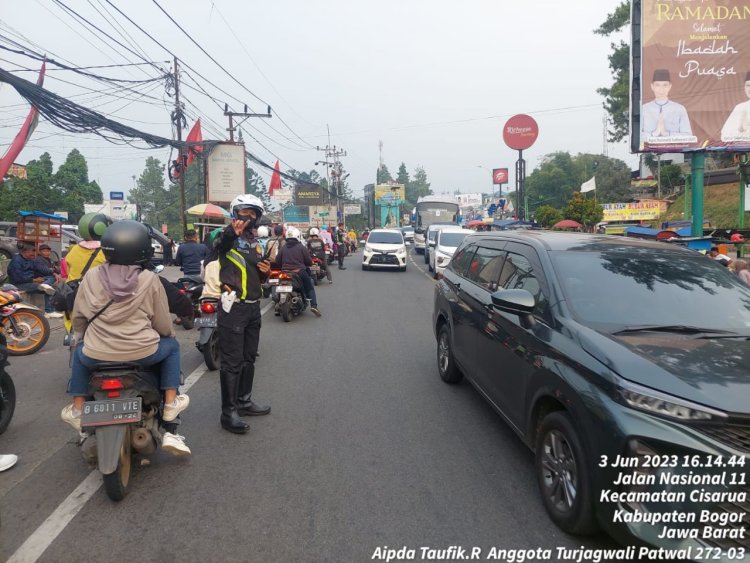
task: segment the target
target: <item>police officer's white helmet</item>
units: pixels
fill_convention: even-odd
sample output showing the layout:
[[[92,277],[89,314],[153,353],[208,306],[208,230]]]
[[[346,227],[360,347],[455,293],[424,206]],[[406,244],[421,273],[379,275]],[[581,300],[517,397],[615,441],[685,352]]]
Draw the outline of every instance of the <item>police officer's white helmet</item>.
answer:
[[[259,221],[265,210],[263,202],[257,196],[250,194],[243,194],[236,197],[230,204],[230,213],[233,219],[239,218],[238,213],[240,209],[245,209],[249,208],[254,210],[256,213],[256,217],[255,222]]]
[[[286,239],[295,239],[299,240],[300,238],[300,232],[298,228],[291,226],[287,228],[286,235]]]
[[[314,227],[312,227],[309,231],[309,235],[312,236],[318,236],[320,232],[318,228]]]
[[[257,233],[258,238],[267,238],[270,236],[270,232],[268,227],[266,226],[262,226],[258,228]]]

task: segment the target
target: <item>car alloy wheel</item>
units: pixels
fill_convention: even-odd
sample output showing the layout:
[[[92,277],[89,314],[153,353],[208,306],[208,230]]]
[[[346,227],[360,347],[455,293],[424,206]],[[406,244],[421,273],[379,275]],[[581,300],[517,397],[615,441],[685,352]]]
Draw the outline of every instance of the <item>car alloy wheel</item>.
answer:
[[[447,324],[443,324],[438,333],[437,356],[438,368],[439,374],[442,380],[447,383],[457,383],[461,381],[462,375],[455,363],[452,352],[451,347],[450,329]]]
[[[563,531],[573,534],[584,535],[595,533],[599,527],[595,517],[593,502],[593,488],[585,452],[577,430],[572,421],[570,413],[563,411],[555,411],[548,414],[541,420],[536,437],[535,462],[537,477],[544,505],[549,516]]]
[[[545,493],[554,507],[561,513],[568,512],[573,508],[576,499],[578,486],[578,473],[575,459],[564,435],[558,431],[554,430],[545,435],[543,445],[543,455],[542,464],[545,470],[543,477],[545,489]]]

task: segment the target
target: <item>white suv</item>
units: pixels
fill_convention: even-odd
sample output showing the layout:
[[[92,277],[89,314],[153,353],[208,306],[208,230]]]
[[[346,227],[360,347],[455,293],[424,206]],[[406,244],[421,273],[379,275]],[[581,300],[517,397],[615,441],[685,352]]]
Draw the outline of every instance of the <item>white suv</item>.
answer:
[[[371,231],[365,245],[362,266],[363,271],[373,268],[383,268],[400,269],[400,271],[406,271],[407,252],[402,233],[397,229],[376,229]]]
[[[443,227],[438,231],[433,242],[429,242],[429,270],[434,272],[436,279],[440,276],[450,261],[457,248],[466,236],[473,234],[474,231],[460,227]]]

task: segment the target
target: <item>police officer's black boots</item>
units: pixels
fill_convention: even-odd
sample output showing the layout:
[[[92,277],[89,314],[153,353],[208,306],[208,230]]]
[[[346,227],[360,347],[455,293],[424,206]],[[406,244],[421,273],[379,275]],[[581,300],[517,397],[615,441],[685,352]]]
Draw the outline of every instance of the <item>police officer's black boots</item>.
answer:
[[[258,405],[251,400],[252,390],[254,378],[254,364],[248,363],[243,363],[242,368],[239,389],[239,395],[237,412],[241,416],[256,416],[265,415],[270,413],[271,407],[266,405]]]
[[[222,410],[220,420],[221,426],[226,430],[234,433],[243,434],[249,430],[249,425],[240,418],[237,411],[240,374],[230,373],[220,370],[220,382]]]

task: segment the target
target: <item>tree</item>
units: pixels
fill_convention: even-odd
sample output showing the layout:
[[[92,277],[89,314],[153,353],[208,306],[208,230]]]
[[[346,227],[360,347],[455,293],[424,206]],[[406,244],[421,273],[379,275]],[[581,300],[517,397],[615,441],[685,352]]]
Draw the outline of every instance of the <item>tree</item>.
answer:
[[[603,216],[603,208],[592,198],[587,198],[584,194],[578,193],[574,193],[570,201],[563,211],[564,218],[574,220],[584,225],[587,229],[591,227],[602,220]]]
[[[61,198],[59,205],[60,210],[67,211],[70,222],[77,222],[84,213],[84,204],[100,204],[103,200],[103,195],[98,183],[94,181],[90,182],[88,176],[88,168],[84,156],[76,149],[72,149],[65,161],[53,176],[53,183]]]
[[[415,204],[418,199],[425,196],[432,195],[431,185],[428,181],[426,172],[423,167],[417,165],[412,178],[409,183],[409,189],[413,199],[406,198],[410,203]]]
[[[570,154],[563,151],[549,154],[545,156],[540,166],[527,177],[525,187],[525,195],[531,201],[544,202],[556,208],[562,208],[576,191],[581,187],[580,174]],[[518,204],[523,206],[523,201]]]
[[[548,205],[544,205],[537,207],[533,214],[534,221],[544,227],[549,228],[563,218],[560,210]]]
[[[137,181],[137,187],[130,191],[129,201],[138,205],[142,219],[156,228],[173,217],[175,205],[174,196],[174,191],[167,192],[164,188],[165,176],[165,166],[157,159],[153,157],[148,157],[143,171]],[[176,206],[179,221],[179,202]]]
[[[378,169],[376,176],[376,184],[382,184],[393,181],[393,178],[390,173],[386,164],[381,164]]]
[[[611,43],[611,51],[608,57],[609,65],[613,75],[613,82],[611,86],[597,89],[597,93],[605,97],[604,106],[608,114],[611,128],[608,132],[611,141],[618,142],[625,138],[629,133],[629,94],[630,72],[630,46],[628,42],[621,40],[616,43]],[[626,0],[620,3],[613,12],[608,15],[606,21],[593,32],[606,37],[619,32],[630,24],[630,3]]]

